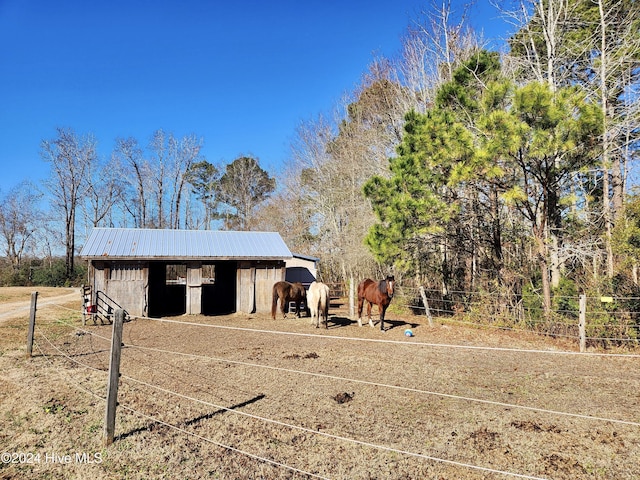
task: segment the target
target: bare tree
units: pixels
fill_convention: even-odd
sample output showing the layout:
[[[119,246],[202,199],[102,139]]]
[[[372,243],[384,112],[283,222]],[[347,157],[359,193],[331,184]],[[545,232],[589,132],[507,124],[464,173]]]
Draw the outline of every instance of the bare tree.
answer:
[[[43,140],[41,144],[41,155],[43,160],[51,164],[51,176],[47,184],[51,197],[53,207],[63,218],[65,226],[65,243],[66,257],[65,262],[67,278],[71,278],[74,271],[75,239],[76,215],[78,206],[82,196],[86,193],[89,183],[88,175],[97,160],[96,149],[96,141],[91,134],[80,137],[71,129],[64,128],[57,128],[57,138],[50,140]]]
[[[5,253],[11,264],[14,274],[19,272],[23,256],[34,243],[36,233],[41,223],[42,215],[37,206],[42,196],[35,186],[29,182],[21,182],[0,199],[0,239],[4,246]]]
[[[347,122],[342,123],[337,137],[333,127],[333,122],[321,116],[317,120],[304,123],[299,126],[292,147],[292,170],[297,171],[299,176],[290,180],[287,190],[299,192],[301,203],[316,226],[311,232],[315,238],[318,255],[323,257],[325,274],[350,282],[362,272],[370,272],[374,267],[373,257],[367,250],[362,241],[369,225],[373,220],[373,214],[362,194],[362,184],[372,174],[386,171],[386,156],[380,155],[375,162],[369,143],[359,136],[355,125]],[[359,115],[361,111],[355,106],[351,114]]]
[[[104,226],[105,222],[111,217],[113,208],[121,199],[123,192],[123,185],[119,178],[120,172],[119,165],[112,156],[110,161],[103,165],[92,165],[89,174],[90,179],[85,197],[85,201],[81,203],[85,218],[85,225],[93,227]]]
[[[185,186],[188,181],[188,173],[192,166],[202,160],[200,153],[203,141],[194,135],[190,135],[184,137],[179,141],[171,136],[169,140],[170,150],[170,154],[172,159],[170,185],[171,189],[170,202],[171,207],[170,220],[171,228],[175,229],[180,228],[183,223],[181,216],[185,191]]]
[[[162,130],[158,130],[153,133],[149,146],[152,156],[149,160],[149,165],[148,172],[151,181],[148,183],[153,197],[153,202],[150,206],[155,209],[155,214],[152,226],[156,228],[165,228],[165,205],[164,205],[167,171],[169,168],[169,155],[166,134]],[[169,140],[172,141],[172,136]]]
[[[464,9],[456,21],[450,0],[439,4],[433,3],[429,8],[421,12],[419,16],[409,27],[403,41],[401,58],[397,66],[397,77],[413,95],[412,103],[406,105],[405,112],[414,109],[422,113],[433,102],[436,89],[445,82],[451,80],[453,71],[473,53],[478,51],[482,46],[482,42],[468,24],[468,14]]]
[[[143,228],[149,226],[148,219],[148,194],[150,180],[149,175],[149,168],[143,157],[143,152],[135,138],[130,137],[126,139],[117,138],[115,147],[112,157],[120,165],[123,172],[122,180],[125,185],[122,205],[124,210],[130,214],[134,222],[134,226]]]
[[[637,69],[640,64],[640,34],[638,30],[640,11],[637,3],[621,0],[608,1],[597,0],[597,26],[587,28],[586,41],[595,60],[593,70],[597,78],[603,124],[601,141],[602,151],[603,187],[603,215],[605,223],[607,258],[607,272],[609,277],[613,277],[615,270],[612,236],[614,225],[622,220],[624,211],[624,200],[628,154],[629,136],[635,130],[626,128],[629,121],[637,120],[637,101],[634,116],[633,109],[629,109],[625,98],[640,76]],[[589,1],[588,6],[595,10],[593,3]]]

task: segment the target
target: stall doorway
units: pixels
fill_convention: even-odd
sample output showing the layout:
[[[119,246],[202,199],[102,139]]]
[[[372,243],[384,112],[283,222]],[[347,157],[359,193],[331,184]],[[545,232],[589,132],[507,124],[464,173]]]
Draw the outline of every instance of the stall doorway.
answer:
[[[205,315],[223,315],[235,313],[236,309],[236,304],[237,262],[233,261],[222,261],[220,262],[207,263],[202,265],[202,313]]]
[[[158,317],[182,315],[186,313],[186,264],[158,262],[152,262],[149,266],[149,306],[148,308],[150,317]]]

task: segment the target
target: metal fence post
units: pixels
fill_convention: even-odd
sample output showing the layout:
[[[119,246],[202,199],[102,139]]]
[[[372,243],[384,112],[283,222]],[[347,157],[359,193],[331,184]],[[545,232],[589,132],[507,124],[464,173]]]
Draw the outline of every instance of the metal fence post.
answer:
[[[34,337],[34,333],[36,316],[37,302],[38,292],[34,291],[31,296],[30,318],[29,322],[27,342],[27,357],[32,357],[32,352]]]
[[[116,410],[119,380],[120,374],[119,372],[122,342],[122,333],[125,313],[123,309],[117,309],[115,312],[115,318],[113,324],[113,328],[111,350],[111,356],[107,392],[107,401],[105,417],[104,436],[104,445],[109,446],[114,442]]]

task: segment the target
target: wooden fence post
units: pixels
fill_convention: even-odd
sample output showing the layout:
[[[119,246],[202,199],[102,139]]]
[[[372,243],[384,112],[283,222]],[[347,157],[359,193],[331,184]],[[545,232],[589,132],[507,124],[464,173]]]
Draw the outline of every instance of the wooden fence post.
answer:
[[[123,309],[116,309],[112,332],[111,355],[107,391],[107,401],[105,417],[104,436],[104,445],[108,446],[112,444],[114,440],[118,388],[120,373],[119,374],[122,342],[122,333],[125,313]]]
[[[349,318],[354,320],[355,316],[355,287],[354,280],[353,276],[350,276],[349,283]]]
[[[34,291],[31,296],[30,318],[29,322],[27,342],[27,357],[32,357],[32,351],[34,338],[34,334],[36,315],[37,302],[38,292]]]
[[[433,328],[433,321],[428,302],[425,291],[423,286],[421,285],[419,289],[420,290],[420,294],[422,298],[423,304],[425,308],[425,312],[429,322],[429,326]]]
[[[582,293],[579,298],[579,338],[580,352],[585,352],[586,350],[586,295]]]

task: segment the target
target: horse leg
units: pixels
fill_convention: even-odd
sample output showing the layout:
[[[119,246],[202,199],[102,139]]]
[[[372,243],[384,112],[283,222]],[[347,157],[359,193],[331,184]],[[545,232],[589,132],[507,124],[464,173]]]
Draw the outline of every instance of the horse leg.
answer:
[[[368,301],[367,312],[369,324],[370,327],[374,327],[374,324],[371,317],[372,303]]]
[[[275,289],[274,287],[274,289],[272,299],[272,307],[271,311],[272,317],[275,321],[276,316],[277,306],[277,301],[278,303],[279,296]]]
[[[362,313],[364,301],[364,298],[359,297],[358,300],[358,323],[361,328],[362,325]]]
[[[287,318],[288,303],[289,303],[287,298],[285,294],[284,296],[280,297],[280,305],[283,316],[283,318]]]
[[[379,305],[380,309],[380,328],[383,333],[384,331],[384,320],[385,314],[387,307],[387,305]]]
[[[319,313],[314,301],[314,304],[310,305],[311,326],[312,325],[316,325],[314,326],[319,329],[318,318]]]
[[[328,329],[328,299],[327,301],[322,307],[322,313],[324,321],[325,327],[325,329]]]

